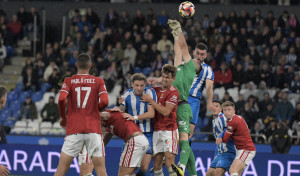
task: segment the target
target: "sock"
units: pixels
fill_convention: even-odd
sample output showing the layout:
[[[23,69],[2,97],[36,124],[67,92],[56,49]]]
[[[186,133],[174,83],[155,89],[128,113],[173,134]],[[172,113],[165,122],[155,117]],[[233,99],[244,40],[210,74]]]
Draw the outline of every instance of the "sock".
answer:
[[[158,170],[154,171],[154,175],[157,176],[164,176],[162,169],[160,170]]]
[[[180,164],[184,165],[186,166],[188,161],[191,149],[189,145],[189,142],[185,140],[184,140],[180,141],[181,152],[180,155]]]
[[[238,176],[238,173],[233,173],[231,174],[229,175],[231,176]]]
[[[194,176],[192,175],[197,175],[195,164],[195,157],[192,150],[191,149],[190,153],[187,165],[187,168],[189,175]]]
[[[92,173],[88,173],[90,174],[83,175],[86,176],[93,176]]]
[[[136,175],[137,176],[146,176],[146,173],[145,173],[140,170],[139,171]]]
[[[168,169],[169,176],[177,176],[176,171],[175,173],[171,167],[169,168]]]

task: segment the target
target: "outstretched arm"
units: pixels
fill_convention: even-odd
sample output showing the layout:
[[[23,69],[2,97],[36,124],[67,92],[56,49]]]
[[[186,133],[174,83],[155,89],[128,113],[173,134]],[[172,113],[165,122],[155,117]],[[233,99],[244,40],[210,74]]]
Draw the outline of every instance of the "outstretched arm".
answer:
[[[174,51],[175,55],[174,60],[174,66],[177,67],[181,64],[182,60],[182,54],[181,50],[179,46],[178,39],[177,40],[174,36]]]

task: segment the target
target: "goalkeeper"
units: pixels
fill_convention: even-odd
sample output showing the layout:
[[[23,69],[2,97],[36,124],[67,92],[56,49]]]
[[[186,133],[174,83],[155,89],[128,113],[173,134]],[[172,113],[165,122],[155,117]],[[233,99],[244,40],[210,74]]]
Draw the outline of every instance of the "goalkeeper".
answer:
[[[179,133],[179,142],[181,150],[180,157],[180,161],[178,166],[172,165],[173,170],[180,176],[184,176],[186,167],[190,176],[197,176],[195,165],[195,157],[191,148],[188,141],[190,130],[190,121],[193,116],[191,108],[188,102],[188,98],[190,89],[195,77],[195,75],[200,73],[202,69],[200,61],[196,59],[192,59],[189,53],[187,44],[185,39],[183,35],[180,23],[176,20],[168,20],[169,27],[172,29],[172,34],[174,38],[174,49],[175,55],[174,62],[174,66],[177,67],[177,71],[175,80],[172,84],[176,87],[179,92],[179,101],[177,111],[177,121]],[[198,52],[196,46],[195,52]],[[184,64],[181,63],[183,58]]]

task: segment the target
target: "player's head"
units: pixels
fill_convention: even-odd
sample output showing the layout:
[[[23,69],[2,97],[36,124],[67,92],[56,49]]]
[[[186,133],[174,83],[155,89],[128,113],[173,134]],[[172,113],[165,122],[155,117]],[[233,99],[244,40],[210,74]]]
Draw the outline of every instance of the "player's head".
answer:
[[[89,70],[91,67],[91,59],[89,55],[85,53],[80,54],[77,58],[77,60],[76,65],[78,69],[83,70]]]
[[[202,71],[202,67],[201,62],[197,59],[193,59],[193,61],[195,65],[196,70],[196,74],[200,73]]]
[[[0,87],[0,110],[3,109],[6,103],[7,99],[7,91],[5,87],[1,86]]]
[[[110,113],[106,111],[105,112],[101,112],[100,114],[101,118],[101,125],[105,127],[106,127],[106,123],[110,116]]]
[[[133,88],[135,94],[139,96],[142,95],[143,92],[145,88],[147,81],[146,76],[140,73],[135,73],[131,78],[131,85]]]
[[[235,113],[235,106],[233,102],[229,101],[225,101],[222,105],[223,112],[225,116],[227,119],[231,119]]]
[[[214,118],[218,116],[221,111],[222,113],[222,104],[223,102],[219,100],[214,100],[212,101],[213,105],[213,108],[211,112],[212,112],[213,118]]]
[[[205,61],[203,60],[205,60],[207,56],[208,48],[206,45],[207,44],[202,43],[198,43],[196,46],[194,51],[193,52],[194,59],[196,59],[200,61],[201,63]]]
[[[167,88],[170,86],[175,79],[177,70],[177,68],[172,65],[168,64],[165,64],[162,69],[162,87]]]

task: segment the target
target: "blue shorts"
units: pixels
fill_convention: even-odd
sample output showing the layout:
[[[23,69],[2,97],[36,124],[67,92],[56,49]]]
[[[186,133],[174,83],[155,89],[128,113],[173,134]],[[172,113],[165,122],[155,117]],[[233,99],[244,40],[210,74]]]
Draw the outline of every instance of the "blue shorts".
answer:
[[[152,150],[153,144],[152,140],[153,136],[153,132],[144,132],[144,134],[148,140],[149,142],[149,148],[146,154],[151,154],[152,156],[153,150],[152,152],[153,148]]]
[[[229,169],[234,160],[236,156],[235,154],[231,153],[224,153],[220,154],[217,154],[211,164],[210,167],[215,168],[222,168],[226,170],[227,171],[229,171]]]
[[[196,125],[199,117],[200,105],[200,99],[190,96],[188,97],[188,101],[190,105],[192,110],[193,116],[192,120],[189,122],[191,123],[195,125]]]

